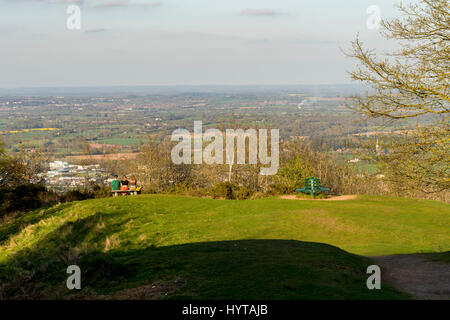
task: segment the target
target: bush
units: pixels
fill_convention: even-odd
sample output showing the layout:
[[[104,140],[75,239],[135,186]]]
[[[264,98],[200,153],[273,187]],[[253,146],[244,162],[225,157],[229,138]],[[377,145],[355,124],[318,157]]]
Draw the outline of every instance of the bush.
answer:
[[[271,196],[271,194],[262,192],[257,192],[253,193],[250,197],[250,199],[259,199],[266,198],[270,196]]]
[[[5,186],[0,188],[0,217],[9,212],[13,212],[31,210],[36,209],[48,203],[54,202],[53,197],[46,197],[45,194],[50,193],[43,185],[37,184],[26,184],[15,187],[7,187]]]
[[[53,205],[62,202],[78,201],[95,198],[104,198],[110,196],[111,192],[109,187],[95,185],[90,189],[86,189],[82,190],[78,189],[68,191],[62,195],[46,189],[42,184],[23,184],[14,187],[10,186],[4,186],[0,187],[0,218],[8,213],[34,210],[41,207]]]
[[[94,198],[94,193],[87,190],[73,189],[75,190],[70,190],[65,193],[62,197],[61,200],[63,200],[63,202],[80,201],[92,198]]]
[[[90,199],[106,198],[111,196],[111,191],[110,187],[99,185],[93,185],[88,189],[75,189],[67,191],[64,195],[61,196],[61,202],[80,201]]]
[[[216,199],[219,198],[231,200],[235,199],[242,200],[248,199],[253,194],[248,188],[244,186],[240,186],[233,184],[229,182],[220,182],[213,187],[210,192],[211,196]]]
[[[111,196],[111,188],[109,187],[97,185],[96,184],[93,188],[93,194],[94,198],[98,199],[99,198],[106,198]]]
[[[238,187],[235,193],[235,198],[239,200],[244,200],[249,198],[251,194],[250,190],[248,188],[241,186],[239,187]]]
[[[270,195],[287,194],[293,193],[295,191],[294,187],[290,187],[284,184],[280,183],[274,183],[268,186],[266,193]]]
[[[158,192],[158,190],[151,186],[147,186],[144,188],[143,189],[142,193],[145,194],[157,194]]]
[[[215,185],[212,189],[212,197],[216,199],[217,198],[223,198],[231,200],[236,198],[235,197],[233,193],[233,185],[229,182],[220,182]]]

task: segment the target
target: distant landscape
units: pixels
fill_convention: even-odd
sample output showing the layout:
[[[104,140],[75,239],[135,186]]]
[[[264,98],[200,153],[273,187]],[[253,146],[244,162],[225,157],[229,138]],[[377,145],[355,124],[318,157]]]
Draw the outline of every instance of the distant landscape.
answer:
[[[450,300],[450,0],[419,0],[400,2],[387,0],[255,1],[38,0],[0,1],[0,250],[0,315],[4,316],[8,300],[74,300],[57,313],[58,302],[11,305],[11,313],[20,318],[22,309],[47,315],[96,316],[80,300],[169,300],[156,303],[108,304],[93,308],[104,318],[107,311],[124,319],[134,314],[171,319],[293,319],[309,313],[321,318],[326,311],[334,318],[375,314],[393,314],[384,306],[396,307],[404,319],[416,314],[419,305],[428,315],[449,304],[338,303],[331,300]],[[322,300],[312,302],[279,300]]]

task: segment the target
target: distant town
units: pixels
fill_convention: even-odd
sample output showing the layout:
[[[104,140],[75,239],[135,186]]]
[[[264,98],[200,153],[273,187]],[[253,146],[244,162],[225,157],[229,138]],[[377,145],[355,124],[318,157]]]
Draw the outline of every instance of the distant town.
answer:
[[[71,189],[76,189],[88,187],[88,186],[93,184],[102,185],[110,183],[111,179],[104,168],[101,168],[99,164],[85,165],[78,165],[70,164],[67,162],[58,160],[49,163],[49,170],[41,175],[49,189],[58,192],[64,192]]]

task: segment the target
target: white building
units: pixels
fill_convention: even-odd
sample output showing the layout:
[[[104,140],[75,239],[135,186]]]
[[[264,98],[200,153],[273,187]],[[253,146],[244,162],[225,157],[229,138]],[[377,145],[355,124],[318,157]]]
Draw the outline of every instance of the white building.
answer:
[[[59,161],[54,161],[49,163],[50,169],[52,171],[67,172],[69,169],[69,165],[67,162]]]

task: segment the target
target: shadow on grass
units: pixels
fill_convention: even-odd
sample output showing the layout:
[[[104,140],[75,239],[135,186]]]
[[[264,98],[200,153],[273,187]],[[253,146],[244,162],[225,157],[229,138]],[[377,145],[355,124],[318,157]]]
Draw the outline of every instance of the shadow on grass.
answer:
[[[380,290],[368,290],[366,286],[366,268],[373,262],[366,258],[351,254],[333,246],[317,243],[283,240],[245,240],[192,243],[162,247],[154,247],[143,244],[141,248],[130,248],[114,240],[114,235],[126,222],[126,217],[119,213],[109,214],[97,213],[84,219],[66,223],[37,243],[33,248],[20,251],[0,267],[0,299],[65,299],[82,295],[86,298],[107,297],[123,290],[181,278],[183,285],[161,296],[168,299],[402,299],[408,297],[385,286]],[[73,263],[81,267],[82,290],[69,291],[66,287],[66,268]]]

